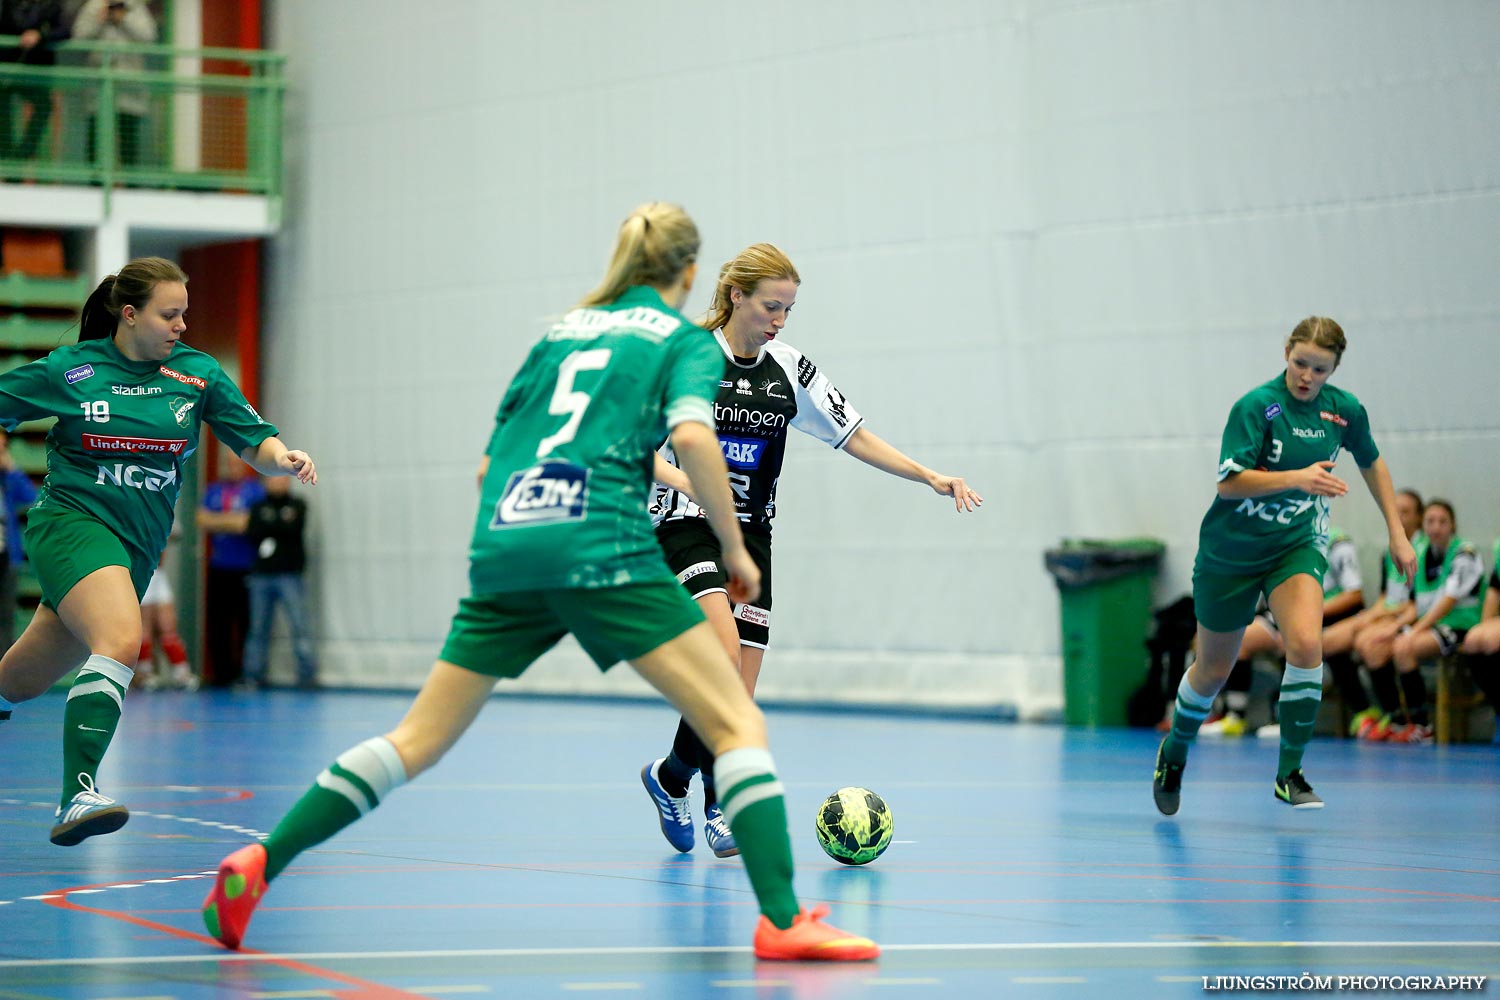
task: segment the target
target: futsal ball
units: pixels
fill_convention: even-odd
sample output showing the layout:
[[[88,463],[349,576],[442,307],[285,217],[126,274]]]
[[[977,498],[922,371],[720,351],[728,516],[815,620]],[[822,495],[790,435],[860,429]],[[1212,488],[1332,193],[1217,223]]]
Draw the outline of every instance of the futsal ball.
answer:
[[[821,848],[833,859],[847,865],[864,865],[878,858],[889,846],[893,833],[893,820],[890,808],[880,795],[862,787],[845,787],[830,795],[819,808],[816,819],[816,835]]]

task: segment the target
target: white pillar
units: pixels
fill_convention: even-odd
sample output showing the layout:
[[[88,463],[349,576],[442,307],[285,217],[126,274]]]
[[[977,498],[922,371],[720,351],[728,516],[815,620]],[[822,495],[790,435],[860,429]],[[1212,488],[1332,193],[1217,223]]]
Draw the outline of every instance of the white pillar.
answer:
[[[172,163],[174,171],[195,172],[201,168],[202,104],[200,94],[194,90],[184,88],[173,96],[173,148]],[[202,44],[202,13],[200,0],[178,0],[172,6],[174,47],[181,49],[201,48]],[[202,60],[198,58],[181,57],[174,60],[173,73],[179,77],[198,77],[202,71]]]
[[[117,218],[112,217],[106,219],[96,228],[93,249],[92,269],[96,283],[109,274],[117,273],[120,268],[130,260],[130,234],[128,226]]]

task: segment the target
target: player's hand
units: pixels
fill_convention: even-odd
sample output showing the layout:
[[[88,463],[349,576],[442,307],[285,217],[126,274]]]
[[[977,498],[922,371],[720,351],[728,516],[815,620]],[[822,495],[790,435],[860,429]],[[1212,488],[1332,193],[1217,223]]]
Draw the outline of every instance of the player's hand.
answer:
[[[1392,558],[1403,577],[1409,584],[1414,581],[1416,569],[1416,556],[1413,547],[1403,532],[1392,536],[1389,547]]]
[[[308,454],[299,450],[289,450],[282,455],[279,464],[283,470],[294,476],[305,485],[316,485],[317,479],[314,463]]]
[[[731,602],[737,604],[753,602],[760,594],[761,576],[760,571],[744,546],[740,545],[735,550],[725,550],[722,554],[726,572],[729,578],[727,585],[727,594]]]
[[[1298,488],[1307,493],[1316,496],[1337,497],[1344,496],[1349,489],[1346,482],[1333,475],[1331,471],[1335,464],[1332,460],[1318,462],[1300,471],[1299,476]]]
[[[954,497],[957,512],[973,511],[979,508],[983,502],[982,498],[978,493],[968,486],[963,478],[955,476],[936,475],[930,484],[937,494]]]

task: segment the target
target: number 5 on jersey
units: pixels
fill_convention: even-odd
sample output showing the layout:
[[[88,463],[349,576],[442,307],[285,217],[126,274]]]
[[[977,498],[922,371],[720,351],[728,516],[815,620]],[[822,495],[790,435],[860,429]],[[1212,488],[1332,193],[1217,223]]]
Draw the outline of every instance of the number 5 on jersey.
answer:
[[[607,367],[611,356],[611,349],[592,349],[573,353],[568,356],[559,367],[557,381],[548,412],[555,415],[568,414],[568,419],[559,431],[542,439],[538,445],[536,455],[538,459],[545,457],[552,449],[573,439],[577,432],[585,411],[591,402],[591,396],[587,393],[573,388],[574,381],[579,372],[601,370]]]

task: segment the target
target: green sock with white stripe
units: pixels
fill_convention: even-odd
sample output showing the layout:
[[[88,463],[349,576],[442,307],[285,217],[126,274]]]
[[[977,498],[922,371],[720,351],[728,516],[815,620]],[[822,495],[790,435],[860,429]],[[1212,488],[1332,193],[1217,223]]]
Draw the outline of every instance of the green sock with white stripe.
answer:
[[[1195,740],[1199,729],[1208,716],[1217,692],[1202,695],[1190,683],[1186,672],[1179,685],[1170,730],[1163,744],[1163,755],[1166,761],[1179,765],[1185,765],[1190,747]]]
[[[117,728],[123,709],[123,699],[134,675],[131,668],[107,656],[93,654],[83,663],[70,689],[65,706],[63,740],[63,784],[60,804],[66,806],[79,791],[94,789],[96,772]]]
[[[325,841],[379,805],[389,794],[407,780],[405,768],[395,747],[384,737],[375,737],[349,749],[317,777],[315,783],[282,819],[263,843],[267,853],[266,880],[270,883],[299,853]]]
[[[1321,699],[1324,669],[1322,665],[1312,668],[1299,668],[1287,663],[1282,680],[1278,712],[1280,725],[1280,748],[1277,777],[1283,779],[1301,766],[1304,753],[1313,733]]]
[[[721,754],[714,762],[713,770],[721,808],[734,836],[762,913],[781,930],[790,927],[801,910],[792,887],[793,861],[782,785],[776,775],[769,750],[744,746]]]

